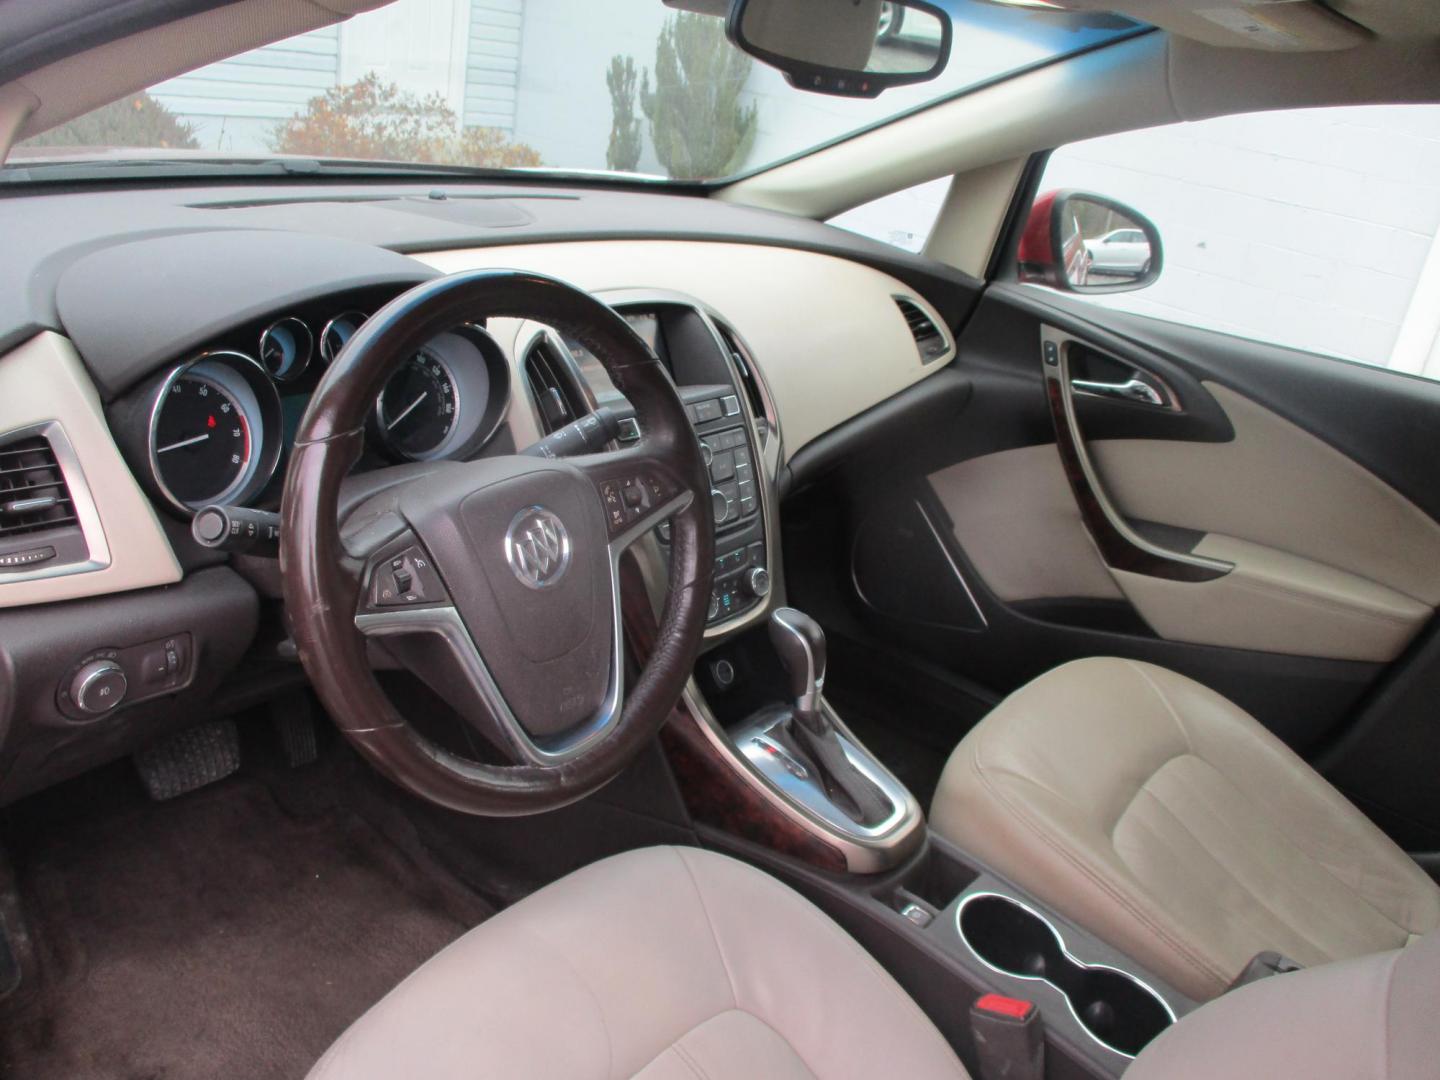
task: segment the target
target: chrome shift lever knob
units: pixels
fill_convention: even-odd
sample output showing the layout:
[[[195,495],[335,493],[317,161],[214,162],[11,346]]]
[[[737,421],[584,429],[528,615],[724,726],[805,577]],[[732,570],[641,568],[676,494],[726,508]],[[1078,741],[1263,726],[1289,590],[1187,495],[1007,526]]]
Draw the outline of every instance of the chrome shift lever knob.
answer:
[[[820,717],[820,701],[824,686],[826,666],[826,645],[824,631],[816,621],[797,609],[781,606],[770,615],[769,634],[777,653],[790,678],[791,695],[795,700],[795,713],[807,718]]]

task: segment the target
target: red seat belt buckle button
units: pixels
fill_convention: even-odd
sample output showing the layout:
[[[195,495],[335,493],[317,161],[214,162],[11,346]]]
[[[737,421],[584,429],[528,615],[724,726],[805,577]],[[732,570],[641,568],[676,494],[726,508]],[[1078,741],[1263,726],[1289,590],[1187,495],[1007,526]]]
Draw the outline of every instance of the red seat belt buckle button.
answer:
[[[994,993],[986,993],[974,1003],[974,1010],[988,1014],[1024,1021],[1036,1007],[1033,1002],[1009,997]]]
[[[969,1012],[978,1065],[978,1080],[1044,1080],[1044,1037],[1040,1011],[1033,1002],[988,992],[975,1000]]]

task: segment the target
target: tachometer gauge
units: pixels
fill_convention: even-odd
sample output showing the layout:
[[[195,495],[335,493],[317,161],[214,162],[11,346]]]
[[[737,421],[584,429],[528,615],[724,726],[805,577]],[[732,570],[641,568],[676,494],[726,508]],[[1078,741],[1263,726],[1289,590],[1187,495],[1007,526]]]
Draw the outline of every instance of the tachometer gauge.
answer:
[[[420,460],[435,456],[446,444],[456,421],[459,403],[455,380],[446,364],[432,350],[424,349],[408,360],[388,381],[377,402],[377,417],[383,438],[391,448],[404,457]]]
[[[212,503],[240,503],[260,492],[273,473],[279,457],[280,403],[272,382],[254,359],[239,353],[215,352],[175,368],[159,386],[151,413],[149,453],[154,479],[162,494],[178,509],[189,512]]]
[[[331,363],[348,341],[366,320],[367,316],[363,312],[353,311],[340,314],[328,321],[322,329],[320,341],[320,354],[323,361],[327,364]]]
[[[307,325],[296,317],[287,317],[272,324],[263,331],[260,340],[260,359],[267,371],[277,380],[288,381],[302,374],[309,362],[313,351],[313,337]]]

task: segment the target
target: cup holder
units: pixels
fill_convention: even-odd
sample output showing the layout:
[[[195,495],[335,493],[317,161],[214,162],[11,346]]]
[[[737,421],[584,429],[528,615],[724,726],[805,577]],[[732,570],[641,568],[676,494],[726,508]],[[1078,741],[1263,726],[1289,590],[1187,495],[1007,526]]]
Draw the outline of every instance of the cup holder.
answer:
[[[1019,902],[995,893],[978,893],[965,899],[957,912],[958,933],[978,959],[994,970],[1019,978],[1043,981],[1062,993],[1078,1022],[1096,1041],[1119,1054],[1132,1057],[1175,1020],[1173,1012],[1158,994],[1135,977],[1110,966],[1085,964],[1069,954],[1058,932],[1045,918]]]

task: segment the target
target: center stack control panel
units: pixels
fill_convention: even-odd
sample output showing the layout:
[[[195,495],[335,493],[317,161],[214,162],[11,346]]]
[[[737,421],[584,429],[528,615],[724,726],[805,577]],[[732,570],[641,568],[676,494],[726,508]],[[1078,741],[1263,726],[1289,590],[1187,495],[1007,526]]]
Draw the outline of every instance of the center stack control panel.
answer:
[[[758,456],[750,438],[737,393],[725,386],[686,389],[686,411],[697,433],[710,476],[712,510],[715,526],[715,553],[714,582],[707,613],[707,625],[719,625],[761,604],[770,591],[766,536],[757,473]],[[661,539],[668,539],[668,528],[662,528]]]

